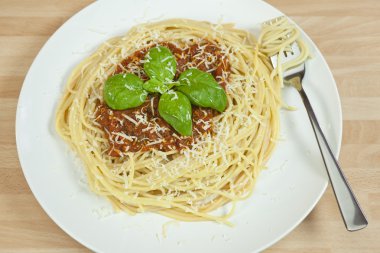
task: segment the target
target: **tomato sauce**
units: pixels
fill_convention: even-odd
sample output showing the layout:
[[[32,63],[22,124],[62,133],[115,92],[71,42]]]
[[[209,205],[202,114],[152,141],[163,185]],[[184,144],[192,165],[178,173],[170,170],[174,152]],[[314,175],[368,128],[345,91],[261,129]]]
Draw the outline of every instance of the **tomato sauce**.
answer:
[[[142,105],[135,108],[124,110],[113,110],[103,103],[98,103],[96,115],[97,115],[96,121],[105,132],[110,144],[109,155],[116,157],[122,156],[124,152],[148,151],[154,149],[162,151],[180,150],[191,146],[202,134],[213,133],[212,118],[219,114],[216,110],[208,108],[203,108],[192,105],[193,136],[182,136],[178,133],[159,115],[158,108],[159,95],[150,94]],[[204,44],[194,44],[185,49],[181,49],[171,43],[167,42],[160,43],[160,45],[168,47],[176,58],[177,64],[176,80],[182,72],[189,68],[193,67],[212,74],[221,86],[225,89],[225,81],[228,76],[230,66],[227,59],[218,46],[205,40]],[[135,52],[120,63],[114,74],[123,73],[133,73],[139,76],[143,80],[149,80],[143,70],[143,59],[150,48],[145,48]],[[228,75],[223,77],[221,73],[226,73]]]

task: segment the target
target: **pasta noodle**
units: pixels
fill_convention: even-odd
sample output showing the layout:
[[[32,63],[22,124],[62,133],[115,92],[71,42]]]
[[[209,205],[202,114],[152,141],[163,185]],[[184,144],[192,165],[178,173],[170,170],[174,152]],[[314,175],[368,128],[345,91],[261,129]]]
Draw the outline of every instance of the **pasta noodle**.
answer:
[[[155,212],[181,221],[194,221],[211,220],[229,224],[228,219],[233,213],[236,202],[247,198],[252,194],[254,185],[259,173],[264,167],[274,148],[279,134],[279,109],[281,104],[282,71],[300,63],[308,56],[307,48],[300,38],[299,31],[285,18],[280,18],[271,24],[264,25],[261,33],[257,40],[247,31],[234,28],[232,24],[215,24],[191,20],[179,19],[143,24],[134,27],[123,37],[112,38],[99,47],[95,52],[76,67],[68,79],[65,91],[56,113],[56,129],[60,135],[80,157],[85,167],[89,185],[92,191],[107,198],[113,205],[115,209],[134,214],[141,212]],[[123,153],[121,157],[113,157],[108,154],[110,144],[105,133],[96,121],[97,113],[97,104],[103,100],[102,94],[105,80],[114,73],[119,63],[137,50],[162,42],[169,42],[181,46],[206,40],[216,44],[228,58],[231,67],[229,77],[225,79],[228,105],[226,110],[212,119],[214,134],[206,133],[189,148],[164,152],[156,150]],[[269,56],[289,50],[289,45],[295,41],[301,46],[302,55],[293,62],[273,69]],[[228,203],[233,203],[226,214],[219,215],[211,212]]]

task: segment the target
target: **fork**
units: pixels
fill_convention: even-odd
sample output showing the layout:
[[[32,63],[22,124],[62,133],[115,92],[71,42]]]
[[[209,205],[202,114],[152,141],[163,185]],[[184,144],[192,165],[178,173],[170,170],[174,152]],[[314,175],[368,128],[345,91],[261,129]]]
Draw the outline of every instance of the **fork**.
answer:
[[[305,74],[305,62],[284,72],[283,75],[284,81],[298,90],[308,114],[326,169],[340,210],[341,215],[344,221],[347,231],[356,231],[364,228],[369,224],[347,180],[342,171],[338,162],[334,156],[318,122],[317,118],[302,85],[302,81]],[[296,41],[291,44],[291,52],[287,52],[283,54],[270,57],[273,67],[276,68],[278,62],[285,63],[291,61],[300,55],[300,49]]]

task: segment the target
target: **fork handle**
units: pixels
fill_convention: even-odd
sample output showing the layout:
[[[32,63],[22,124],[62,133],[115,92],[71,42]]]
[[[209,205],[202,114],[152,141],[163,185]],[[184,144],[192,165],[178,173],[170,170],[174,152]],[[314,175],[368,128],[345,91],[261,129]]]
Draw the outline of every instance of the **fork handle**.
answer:
[[[366,227],[368,222],[358,203],[356,198],[341,169],[338,162],[335,158],[317,120],[315,113],[304,90],[302,88],[298,90],[300,94],[306,109],[313,128],[322,157],[329,176],[330,181],[337,201],[339,206],[340,212],[348,231],[356,231]]]

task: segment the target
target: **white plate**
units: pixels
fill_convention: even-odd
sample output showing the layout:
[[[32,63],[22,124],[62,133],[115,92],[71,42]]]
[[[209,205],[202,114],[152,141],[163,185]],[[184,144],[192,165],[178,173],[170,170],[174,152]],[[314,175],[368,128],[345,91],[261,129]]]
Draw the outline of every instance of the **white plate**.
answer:
[[[211,222],[171,224],[167,226],[167,238],[163,238],[162,225],[170,219],[154,214],[142,214],[135,216],[129,216],[125,213],[113,214],[109,203],[88,190],[80,167],[54,129],[54,119],[55,109],[68,76],[72,68],[108,38],[125,33],[132,26],[142,22],[177,17],[212,21],[234,22],[240,27],[257,32],[261,22],[283,14],[262,1],[242,0],[227,1],[217,0],[210,1],[200,0],[185,1],[173,0],[121,1],[98,1],[84,9],[69,20],[49,39],[34,61],[26,77],[20,96],[17,111],[16,133],[19,158],[26,178],[33,193],[46,212],[63,230],[87,247],[98,252],[183,252],[219,252],[235,252],[244,253],[260,251],[279,240],[298,225],[312,209],[321,197],[327,185],[327,178],[312,130],[298,94],[291,88],[284,88],[284,98],[290,104],[296,106],[300,109],[294,112],[281,111],[282,138],[269,164],[269,168],[261,173],[253,196],[246,201],[239,203],[236,213],[230,220],[236,225],[232,228]],[[339,152],[342,130],[342,121],[339,97],[333,77],[324,59],[312,41],[305,35],[315,57],[307,63],[307,73],[304,82],[314,108],[335,154]]]

